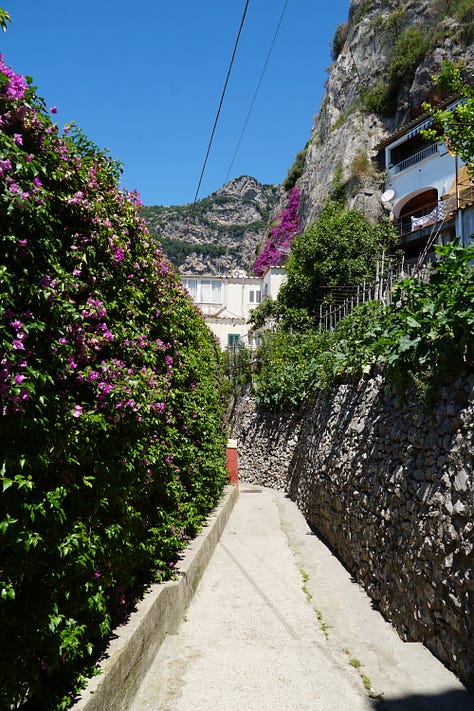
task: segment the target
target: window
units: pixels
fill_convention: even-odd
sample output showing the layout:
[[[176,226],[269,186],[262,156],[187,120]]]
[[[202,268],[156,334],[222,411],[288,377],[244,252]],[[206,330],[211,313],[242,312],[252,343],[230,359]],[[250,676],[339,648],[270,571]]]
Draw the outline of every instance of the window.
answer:
[[[200,303],[221,303],[221,282],[216,280],[203,280],[200,282],[201,290],[201,294]]]
[[[197,286],[198,282],[196,280],[186,279],[185,279],[183,283],[192,298],[194,302],[197,302]]]
[[[240,339],[240,334],[237,334],[229,333],[227,337],[227,344],[229,349],[232,349],[237,347],[239,343]]]
[[[250,290],[249,293],[249,303],[252,304],[257,304],[261,303],[261,292],[260,288],[255,290]]]
[[[205,303],[218,304],[222,303],[221,282],[217,280],[208,280],[184,279],[183,283],[195,303]]]

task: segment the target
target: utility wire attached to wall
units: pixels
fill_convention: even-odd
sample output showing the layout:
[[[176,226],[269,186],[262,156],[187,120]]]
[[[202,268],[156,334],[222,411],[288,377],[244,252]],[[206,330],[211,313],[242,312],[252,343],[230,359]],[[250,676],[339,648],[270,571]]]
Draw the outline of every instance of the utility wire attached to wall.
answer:
[[[285,0],[276,29],[261,72],[253,98],[244,123],[242,131],[235,150],[228,170],[224,182],[227,182],[244,135],[262,82],[276,40],[289,0]]]
[[[215,119],[208,146],[195,195],[194,197],[193,204],[195,204],[198,196],[211,148],[221,109],[226,91],[238,44],[244,23],[249,3],[249,0],[246,0],[240,24],[228,70]]]

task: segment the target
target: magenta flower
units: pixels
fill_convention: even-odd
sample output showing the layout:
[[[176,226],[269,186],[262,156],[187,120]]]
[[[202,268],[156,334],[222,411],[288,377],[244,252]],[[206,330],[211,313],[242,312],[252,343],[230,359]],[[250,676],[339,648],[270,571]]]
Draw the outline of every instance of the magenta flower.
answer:
[[[53,114],[57,114],[58,111],[56,106],[52,106],[51,108],[50,106],[50,112]]]
[[[14,143],[19,146],[22,146],[23,144],[23,138],[21,134],[15,133],[14,132],[13,137]]]
[[[78,405],[76,405],[73,410],[72,412],[72,416],[76,418],[79,418],[81,415],[83,410],[82,406]]]
[[[299,228],[299,201],[300,193],[298,188],[293,188],[289,193],[287,199],[287,204],[280,214],[278,225],[272,230],[266,243],[261,253],[257,258],[252,269],[257,276],[262,276],[269,267],[274,266],[279,266],[285,261],[290,249],[290,245],[293,238],[298,232]]]

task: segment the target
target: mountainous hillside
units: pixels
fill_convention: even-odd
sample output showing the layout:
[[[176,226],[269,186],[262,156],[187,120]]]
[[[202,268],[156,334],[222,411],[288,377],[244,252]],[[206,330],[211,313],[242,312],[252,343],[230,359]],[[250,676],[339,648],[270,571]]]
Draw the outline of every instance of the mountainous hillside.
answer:
[[[435,89],[432,77],[441,70],[443,60],[450,60],[470,73],[474,62],[474,3],[470,0],[351,0],[347,21],[336,28],[332,42],[332,59],[325,93],[306,148],[306,160],[299,184],[301,191],[301,225],[304,230],[315,220],[334,185],[345,186],[349,206],[362,210],[376,220],[383,212],[380,200],[383,176],[377,169],[377,144],[401,126],[422,114],[424,100],[434,103],[441,98]]]
[[[472,0],[351,0],[347,20],[335,29],[331,45],[332,63],[329,67],[325,93],[307,144],[298,154],[283,186],[263,185],[253,178],[245,176],[232,180],[217,191],[194,205],[145,207],[142,211],[153,233],[162,244],[167,255],[181,273],[202,274],[228,274],[236,270],[250,271],[258,251],[269,235],[269,219],[282,207],[284,194],[297,182],[300,193],[300,227],[302,232],[313,223],[334,188],[344,190],[348,207],[361,210],[375,221],[385,213],[381,203],[384,176],[377,145],[402,126],[423,114],[423,102],[435,103],[444,98],[435,87],[433,76],[441,70],[444,60],[454,62],[470,76],[474,62],[474,4]]]
[[[262,185],[252,177],[242,176],[227,183],[216,192],[192,205],[144,207],[142,214],[149,223],[152,233],[162,244],[165,252],[182,274],[228,274],[235,270],[249,271],[255,259],[257,247],[265,238],[270,217],[281,196],[281,189],[272,185]]]

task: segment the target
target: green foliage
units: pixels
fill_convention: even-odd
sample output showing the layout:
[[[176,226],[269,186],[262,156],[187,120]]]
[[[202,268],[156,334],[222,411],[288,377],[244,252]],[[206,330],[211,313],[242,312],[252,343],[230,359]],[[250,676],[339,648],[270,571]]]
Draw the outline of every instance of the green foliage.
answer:
[[[267,296],[252,310],[248,323],[255,329],[263,327],[268,319],[276,318],[276,302],[271,297]]]
[[[366,303],[356,309],[331,332],[320,331],[292,334],[285,332],[268,333],[260,353],[259,372],[255,379],[255,397],[262,407],[278,410],[284,407],[296,407],[304,403],[316,389],[323,390],[333,386],[341,378],[359,379],[370,372],[375,363],[380,362],[386,365],[388,377],[402,390],[410,381],[416,385],[422,398],[441,380],[467,366],[472,368],[474,363],[474,246],[465,248],[453,243],[436,249],[441,260],[436,262],[430,281],[426,283],[416,278],[406,279],[398,284],[393,305],[386,307],[378,303]]]
[[[319,305],[325,298],[327,286],[355,285],[373,277],[377,256],[396,239],[388,220],[374,225],[359,211],[345,209],[339,202],[329,201],[315,223],[305,232],[295,238],[287,265],[288,279],[281,289],[278,300],[287,307],[306,309],[310,315],[316,313]]]
[[[337,59],[343,48],[349,33],[349,22],[345,22],[338,25],[335,30],[331,45],[331,57],[334,62]]]
[[[375,169],[367,153],[363,150],[359,149],[355,155],[352,162],[351,167],[351,173],[356,179],[360,180],[368,176],[372,176],[376,175]]]
[[[158,241],[167,257],[174,265],[178,267],[184,263],[189,254],[196,253],[205,257],[216,258],[227,254],[234,255],[238,254],[236,248],[227,247],[213,243],[189,243],[178,239],[159,237]]]
[[[401,33],[396,42],[395,47],[395,55],[390,65],[389,78],[390,85],[394,94],[397,87],[408,89],[412,83],[415,73],[429,46],[429,39],[424,28],[410,25]]]
[[[474,258],[474,246],[464,248],[455,243],[435,248],[441,259],[435,266],[435,270],[428,283],[421,282],[416,279],[403,280],[398,286],[396,298],[402,301],[402,307],[397,309],[387,339],[385,357],[390,369],[402,378],[407,374],[423,371],[425,378],[431,380],[457,370],[465,363],[473,364],[474,306],[474,269],[470,264]]]
[[[147,582],[170,578],[178,554],[218,500],[226,477],[221,362],[218,346],[160,249],[156,247],[139,215],[137,194],[121,192],[116,185],[120,167],[74,128],[62,135],[27,81],[0,62],[0,216],[0,553],[0,708],[7,709],[28,701],[29,707],[46,711],[67,707],[80,681],[103,649],[112,626],[126,619],[135,597]]]
[[[438,0],[435,3],[435,9],[438,11],[440,18],[448,17],[453,18],[459,23],[460,27],[459,34],[465,46],[467,46],[474,40],[474,8],[472,0]]]
[[[388,58],[386,78],[378,80],[372,89],[361,88],[361,97],[365,110],[388,115],[395,112],[399,95],[410,88],[417,69],[430,46],[430,36],[425,30],[416,26],[408,25],[400,34],[393,45],[393,49]]]
[[[352,23],[354,27],[356,26],[368,15],[372,8],[373,4],[373,0],[362,0],[353,18]]]
[[[307,150],[307,145],[303,150],[297,153],[294,163],[288,171],[287,177],[283,183],[283,186],[286,192],[290,191],[295,185],[297,181],[303,173],[304,169]]]
[[[428,140],[443,140],[447,142],[451,151],[459,156],[470,167],[471,173],[474,168],[474,88],[463,80],[460,70],[449,62],[445,62],[441,73],[437,79],[438,86],[443,90],[455,95],[462,100],[453,110],[438,110],[427,104],[423,105],[433,118],[433,127],[422,132]]]
[[[303,402],[319,387],[324,387],[332,378],[333,365],[329,348],[333,336],[327,332],[317,332],[295,335],[281,331],[273,333],[266,332],[259,353],[260,368],[254,377],[254,391],[257,401],[261,407],[271,410],[280,410],[284,408],[295,408]]]
[[[238,396],[242,394],[252,381],[252,376],[251,355],[250,350],[241,344],[234,348],[229,348],[223,355],[224,363],[225,383],[228,395]]]
[[[11,18],[8,12],[2,8],[0,8],[0,27],[4,33],[7,29],[7,25],[11,22]]]

